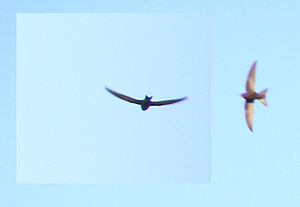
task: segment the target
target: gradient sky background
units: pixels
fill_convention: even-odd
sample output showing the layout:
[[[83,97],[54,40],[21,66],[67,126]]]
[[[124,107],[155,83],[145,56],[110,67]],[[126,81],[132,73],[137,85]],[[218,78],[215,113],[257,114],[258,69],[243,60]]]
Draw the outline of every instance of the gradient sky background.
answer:
[[[299,85],[300,70],[299,55],[300,40],[299,13],[300,2],[296,1],[285,1],[280,3],[272,1],[251,1],[244,3],[237,1],[163,1],[111,1],[107,2],[96,0],[77,3],[70,1],[25,1],[18,3],[4,0],[1,5],[0,24],[1,37],[0,60],[1,64],[0,87],[1,100],[0,105],[0,152],[1,174],[0,201],[3,206],[142,206],[270,206],[299,206],[299,174],[300,170],[299,133],[300,110]],[[16,185],[16,130],[15,126],[16,88],[16,43],[16,12],[38,12],[42,13],[53,12],[91,12],[95,13],[100,12],[135,12],[139,13],[166,12],[204,13],[210,15],[212,26],[212,139],[212,184],[181,184],[159,185]],[[256,87],[258,91],[268,86],[267,100],[269,104],[268,109],[259,103],[255,103],[254,120],[254,133],[249,132],[244,119],[243,108],[243,100],[238,96],[245,90],[244,85],[248,70],[254,60],[257,60]]]
[[[17,183],[171,183],[210,183],[210,134],[211,102],[210,34],[209,22],[205,16],[194,14],[152,14],[52,15],[23,14],[17,16]],[[145,112],[137,105],[127,103],[114,97],[104,89],[106,85],[114,89],[137,98],[144,99],[145,94],[153,95],[153,100],[165,100],[189,96],[187,101],[163,107],[152,107]]]

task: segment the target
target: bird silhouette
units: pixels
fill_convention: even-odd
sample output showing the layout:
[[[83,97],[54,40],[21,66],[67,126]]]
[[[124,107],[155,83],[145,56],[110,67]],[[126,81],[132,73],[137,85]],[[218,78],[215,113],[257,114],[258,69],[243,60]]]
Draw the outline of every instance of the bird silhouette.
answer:
[[[252,65],[249,72],[246,84],[246,93],[241,94],[241,95],[245,100],[245,113],[247,124],[250,130],[253,132],[253,104],[256,99],[266,106],[267,106],[266,98],[266,94],[268,89],[265,89],[259,93],[256,93],[254,87],[255,79],[256,61],[252,64]]]
[[[107,92],[108,91],[117,97],[121,99],[129,102],[132,103],[140,105],[142,110],[144,111],[148,109],[151,106],[159,106],[171,104],[179,102],[185,100],[187,97],[182,98],[178,99],[169,100],[159,101],[151,101],[152,97],[145,96],[145,99],[141,100],[135,99],[125,95],[121,94],[106,87]]]

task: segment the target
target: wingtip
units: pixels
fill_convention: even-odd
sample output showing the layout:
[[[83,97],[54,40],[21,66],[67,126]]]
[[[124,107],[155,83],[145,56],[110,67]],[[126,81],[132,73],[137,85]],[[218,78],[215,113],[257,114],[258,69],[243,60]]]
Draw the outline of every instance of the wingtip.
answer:
[[[110,93],[114,93],[115,92],[111,89],[107,87],[105,87],[106,91]]]
[[[105,85],[105,89],[110,92],[112,90],[106,86]]]
[[[186,97],[184,97],[178,100],[183,101],[184,101],[188,99],[187,95]]]
[[[248,129],[252,132],[253,132],[253,128],[250,126],[248,126]]]

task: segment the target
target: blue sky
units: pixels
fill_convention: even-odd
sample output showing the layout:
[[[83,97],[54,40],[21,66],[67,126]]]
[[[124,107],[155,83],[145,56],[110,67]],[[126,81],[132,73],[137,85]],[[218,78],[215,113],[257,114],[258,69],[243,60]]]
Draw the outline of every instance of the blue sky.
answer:
[[[299,202],[299,129],[299,89],[300,65],[299,60],[300,33],[298,8],[300,3],[296,1],[275,2],[271,1],[251,1],[247,2],[235,1],[163,1],[126,1],[88,1],[81,2],[63,1],[25,1],[21,3],[6,1],[1,4],[1,38],[0,59],[1,63],[0,88],[1,97],[0,110],[0,124],[1,202],[6,206],[153,206],[297,206]],[[16,12],[57,12],[62,13],[75,12],[110,13],[135,12],[139,13],[164,12],[203,13],[211,16],[212,66],[212,178],[211,184],[199,184],[185,185],[181,184],[159,185],[16,185],[16,137],[15,130],[16,84],[15,80],[16,74],[15,16]],[[265,107],[259,103],[255,103],[254,120],[254,133],[249,132],[245,122],[243,111],[243,101],[239,95],[245,90],[244,85],[248,70],[254,60],[257,60],[256,90],[269,88],[267,99],[269,106]]]
[[[194,14],[128,14],[54,15],[20,14],[17,18],[17,183],[171,183],[179,183],[210,182],[210,124],[211,112],[210,108],[211,82],[209,22],[205,16]],[[153,95],[153,100],[165,100],[188,96],[188,100],[178,104],[162,107],[152,107],[144,112],[136,105],[126,103],[115,98],[105,90],[105,85],[137,98],[143,99],[145,95]]]

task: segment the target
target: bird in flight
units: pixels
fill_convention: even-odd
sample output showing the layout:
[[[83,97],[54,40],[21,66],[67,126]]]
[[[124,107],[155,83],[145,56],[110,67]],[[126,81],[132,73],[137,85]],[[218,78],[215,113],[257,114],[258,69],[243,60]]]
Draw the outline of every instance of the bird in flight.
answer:
[[[185,100],[187,97],[182,98],[178,99],[169,100],[159,101],[151,101],[152,97],[145,96],[145,99],[141,100],[135,99],[125,95],[121,94],[106,87],[107,92],[108,91],[117,97],[124,100],[129,102],[132,103],[140,105],[142,110],[144,111],[148,109],[151,106],[159,106],[171,104],[179,102]]]
[[[253,131],[253,125],[252,127],[253,117],[253,104],[255,100],[256,99],[257,99],[263,104],[266,106],[267,106],[266,98],[266,94],[268,89],[265,89],[259,93],[256,93],[254,87],[255,80],[255,76],[256,60],[252,65],[249,72],[246,84],[246,93],[241,94],[241,95],[245,100],[245,113],[247,124],[250,130]]]

